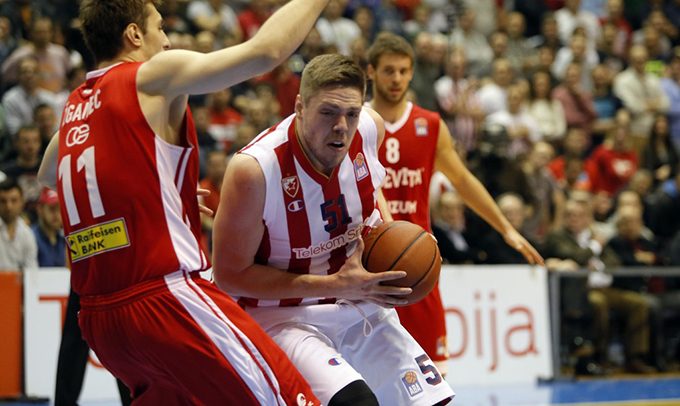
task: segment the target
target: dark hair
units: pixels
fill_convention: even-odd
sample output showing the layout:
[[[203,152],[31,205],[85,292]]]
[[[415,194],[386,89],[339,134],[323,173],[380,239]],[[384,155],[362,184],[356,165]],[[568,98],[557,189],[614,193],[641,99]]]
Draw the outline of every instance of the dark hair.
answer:
[[[304,101],[308,102],[311,97],[320,89],[330,86],[337,86],[352,87],[356,88],[360,91],[363,99],[365,92],[365,80],[364,73],[360,66],[351,58],[338,54],[325,54],[313,58],[305,68],[301,77],[300,94]]]
[[[14,189],[17,189],[21,195],[22,196],[23,196],[23,192],[21,188],[15,179],[11,177],[8,177],[8,178],[1,182],[0,183],[0,191],[5,192],[6,192],[10,191]]]
[[[120,53],[124,45],[122,35],[128,25],[135,22],[145,34],[146,30],[146,21],[149,15],[147,4],[151,4],[157,7],[161,4],[163,0],[83,0],[80,9],[81,32],[87,45],[97,62],[110,60]]]
[[[383,54],[394,54],[409,57],[413,64],[414,58],[414,52],[411,46],[404,38],[389,32],[381,32],[376,38],[368,51],[368,59],[370,64],[376,69],[380,58]]]

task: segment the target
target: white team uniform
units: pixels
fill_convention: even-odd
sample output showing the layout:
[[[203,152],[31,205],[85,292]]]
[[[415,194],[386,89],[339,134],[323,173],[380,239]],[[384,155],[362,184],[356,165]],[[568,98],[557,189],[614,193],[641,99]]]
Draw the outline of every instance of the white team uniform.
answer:
[[[256,256],[256,262],[289,272],[323,275],[336,273],[354,251],[364,225],[369,225],[380,216],[376,206],[377,191],[385,176],[385,170],[377,158],[377,129],[370,115],[362,110],[357,132],[342,163],[327,177],[315,171],[305,156],[295,135],[294,114],[263,134],[240,152],[255,157],[262,169],[266,184],[266,199],[263,216],[265,235]],[[431,405],[453,397],[454,393],[424,351],[400,324],[395,310],[363,302],[353,303],[332,298],[315,298],[275,300],[240,298],[239,302],[286,353],[308,382],[322,403],[327,404],[335,393],[353,381],[364,379],[383,405]]]

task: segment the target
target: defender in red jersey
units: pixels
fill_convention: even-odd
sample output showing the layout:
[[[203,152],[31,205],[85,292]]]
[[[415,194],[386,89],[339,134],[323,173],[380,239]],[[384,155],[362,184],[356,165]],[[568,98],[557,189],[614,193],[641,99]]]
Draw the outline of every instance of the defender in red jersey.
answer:
[[[410,45],[402,38],[390,33],[380,33],[369,50],[368,76],[373,80],[373,100],[368,104],[384,118],[386,131],[385,139],[379,151],[380,161],[386,168],[387,176],[382,187],[392,217],[396,220],[411,221],[430,231],[429,186],[433,171],[441,171],[452,183],[465,202],[504,236],[506,242],[521,252],[529,262],[543,264],[543,260],[537,252],[512,226],[504,217],[484,187],[465,167],[452,147],[451,134],[437,113],[425,110],[406,100],[405,96],[413,74],[414,55]],[[401,323],[419,343],[444,374],[447,370],[448,349],[446,335],[445,314],[437,285],[426,298],[415,304],[397,308]]]
[[[231,160],[223,184],[222,197],[214,227],[215,280],[218,286],[239,297],[239,301],[291,359],[321,401],[328,406],[414,405],[425,406],[445,404],[455,395],[425,352],[400,324],[393,305],[406,303],[397,295],[408,294],[412,289],[379,285],[381,281],[404,277],[403,270],[372,274],[361,266],[362,230],[381,218],[376,206],[385,172],[378,159],[378,148],[384,135],[383,120],[371,109],[363,108],[365,82],[363,70],[351,59],[337,54],[315,57],[304,69],[294,114],[260,135]]]
[[[154,0],[84,0],[79,14],[84,37],[98,64],[98,70],[88,73],[86,83],[71,92],[63,112],[60,130],[49,145],[40,172],[41,181],[58,190],[70,256],[73,289],[81,296],[80,322],[83,335],[104,366],[130,387],[135,403],[153,405],[206,404],[319,405],[310,388],[285,355],[266,334],[232,299],[197,274],[211,265],[200,247],[200,222],[197,198],[198,168],[197,138],[187,103],[188,94],[213,92],[274,68],[299,45],[324,7],[324,0],[294,0],[274,14],[251,41],[231,48],[206,54],[178,50],[162,52],[170,47]]]

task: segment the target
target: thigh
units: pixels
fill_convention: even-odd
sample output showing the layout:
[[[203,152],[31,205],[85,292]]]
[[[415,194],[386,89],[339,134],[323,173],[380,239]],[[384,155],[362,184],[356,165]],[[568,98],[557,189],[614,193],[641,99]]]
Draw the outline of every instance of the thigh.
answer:
[[[399,322],[395,309],[383,309],[367,318],[374,328],[372,332],[367,338],[363,331],[363,323],[359,323],[347,329],[339,350],[364,378],[378,398],[380,404],[391,405],[425,405],[429,406],[453,397],[454,393],[439,371],[422,348],[409,334]]]
[[[81,322],[91,345],[104,365],[130,387],[134,399],[156,399],[164,394],[163,388],[170,386],[175,388],[178,398],[194,399],[201,404],[275,405],[280,404],[295,404],[300,396],[318,405],[307,384],[283,353],[254,321],[226,295],[206,281],[189,279],[168,283],[168,289],[117,308],[98,312],[83,311]]]
[[[448,353],[447,336],[444,310],[440,295],[438,283],[430,294],[420,301],[411,305],[396,308],[401,323],[404,327],[425,351],[430,358],[435,362],[440,371],[445,375],[448,371]]]
[[[322,404],[328,404],[333,395],[352,382],[363,378],[342,355],[336,348],[330,338],[313,326],[301,324],[289,324],[276,327],[267,331],[273,339],[287,355],[310,385],[315,394]]]

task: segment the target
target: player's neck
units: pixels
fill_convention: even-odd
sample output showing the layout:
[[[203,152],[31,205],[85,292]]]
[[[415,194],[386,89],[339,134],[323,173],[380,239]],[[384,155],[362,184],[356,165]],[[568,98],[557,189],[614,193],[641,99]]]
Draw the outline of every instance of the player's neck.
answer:
[[[400,101],[395,103],[389,101],[378,95],[369,103],[373,109],[380,114],[380,115],[386,122],[390,123],[394,123],[400,119],[403,115],[406,110],[408,105],[408,101],[404,98]]]

